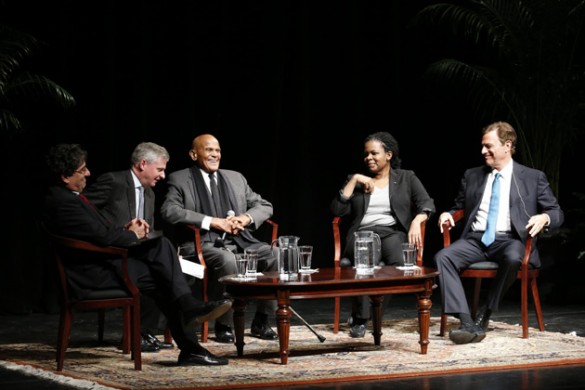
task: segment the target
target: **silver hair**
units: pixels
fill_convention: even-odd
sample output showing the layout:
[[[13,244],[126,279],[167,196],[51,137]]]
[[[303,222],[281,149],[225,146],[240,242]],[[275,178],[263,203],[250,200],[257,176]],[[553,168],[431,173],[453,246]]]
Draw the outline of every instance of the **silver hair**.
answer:
[[[134,165],[140,162],[140,161],[145,160],[149,163],[151,163],[160,158],[164,159],[168,162],[170,160],[170,156],[168,152],[164,147],[154,143],[150,142],[144,142],[137,145],[133,152],[131,156],[131,164]]]

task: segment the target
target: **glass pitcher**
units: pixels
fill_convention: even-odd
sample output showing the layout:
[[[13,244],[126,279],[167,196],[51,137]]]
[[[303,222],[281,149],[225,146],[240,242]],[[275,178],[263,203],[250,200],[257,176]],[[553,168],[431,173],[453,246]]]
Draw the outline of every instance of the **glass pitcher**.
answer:
[[[370,275],[374,274],[375,265],[377,264],[381,256],[381,241],[379,235],[372,231],[358,231],[354,232],[354,262],[357,275]]]
[[[298,245],[299,237],[295,236],[281,236],[272,242],[273,252],[277,258],[278,262],[278,268],[281,280],[294,280],[298,278],[299,264],[299,250]],[[274,244],[278,244],[277,248]]]

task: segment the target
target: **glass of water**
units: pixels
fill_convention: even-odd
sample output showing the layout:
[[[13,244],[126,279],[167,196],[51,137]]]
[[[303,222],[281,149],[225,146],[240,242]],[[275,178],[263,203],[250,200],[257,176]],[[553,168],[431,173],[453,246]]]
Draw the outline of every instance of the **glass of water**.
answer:
[[[417,251],[416,244],[412,243],[403,243],[402,246],[402,250],[404,265],[404,267],[409,268],[414,268],[416,265],[417,255]]]
[[[246,272],[246,276],[252,277],[256,277],[257,273],[257,263],[258,251],[255,249],[246,248],[244,251],[244,257],[247,261]]]
[[[245,279],[246,278],[247,266],[248,261],[246,257],[241,257],[243,258],[236,258],[236,273],[237,278],[241,279]]]
[[[299,258],[300,272],[306,272],[311,271],[311,262],[312,256],[313,246],[307,245],[303,245],[305,246],[299,246]]]

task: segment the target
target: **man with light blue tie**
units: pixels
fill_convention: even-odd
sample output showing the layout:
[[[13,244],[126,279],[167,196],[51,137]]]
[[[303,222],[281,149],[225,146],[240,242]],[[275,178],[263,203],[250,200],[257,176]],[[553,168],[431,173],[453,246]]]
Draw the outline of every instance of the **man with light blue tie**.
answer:
[[[535,237],[544,229],[555,229],[561,226],[564,220],[564,215],[544,173],[517,163],[511,158],[515,151],[517,136],[513,127],[505,122],[494,122],[482,130],[482,154],[487,165],[470,169],[464,173],[458,194],[450,211],[441,213],[438,221],[441,233],[445,222],[449,221],[451,227],[455,225],[451,214],[463,208],[465,216],[461,238],[435,254],[434,260],[439,272],[439,285],[442,297],[443,313],[454,315],[461,320],[460,328],[450,331],[449,338],[456,344],[479,342],[485,338],[491,312],[497,311],[502,298],[514,282],[524,254],[524,244],[528,236]],[[498,272],[489,289],[486,302],[480,309],[475,321],[472,319],[459,272],[480,261],[498,262]],[[536,246],[532,246],[531,264],[538,268],[541,264]]]

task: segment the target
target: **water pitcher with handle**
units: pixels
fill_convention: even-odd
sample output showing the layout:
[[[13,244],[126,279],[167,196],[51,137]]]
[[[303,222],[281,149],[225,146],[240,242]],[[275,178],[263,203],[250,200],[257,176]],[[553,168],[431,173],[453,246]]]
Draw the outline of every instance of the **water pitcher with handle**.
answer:
[[[294,280],[298,279],[299,263],[299,250],[298,245],[299,237],[295,236],[281,236],[272,242],[273,252],[278,260],[278,267],[281,280]],[[276,243],[279,246],[275,246]]]
[[[354,258],[356,273],[359,275],[373,275],[375,267],[381,256],[381,241],[379,235],[372,231],[365,231],[358,231],[354,233]]]

